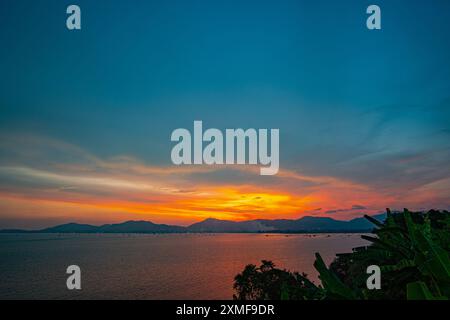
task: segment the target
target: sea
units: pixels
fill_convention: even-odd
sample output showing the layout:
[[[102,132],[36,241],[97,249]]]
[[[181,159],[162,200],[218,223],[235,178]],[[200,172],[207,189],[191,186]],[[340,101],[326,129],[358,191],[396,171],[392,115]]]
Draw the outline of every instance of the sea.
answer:
[[[359,234],[241,234],[185,233],[187,234],[0,234],[0,299],[149,299],[153,300],[172,299],[233,299],[233,278],[249,264],[259,265],[262,260],[271,260],[279,268],[307,273],[310,279],[318,284],[318,275],[313,266],[315,252],[319,252],[327,263],[331,263],[337,253],[351,252],[354,247],[369,245]],[[69,290],[66,284],[67,278],[71,275],[66,273],[67,268],[72,265],[80,266],[81,274],[81,290]]]

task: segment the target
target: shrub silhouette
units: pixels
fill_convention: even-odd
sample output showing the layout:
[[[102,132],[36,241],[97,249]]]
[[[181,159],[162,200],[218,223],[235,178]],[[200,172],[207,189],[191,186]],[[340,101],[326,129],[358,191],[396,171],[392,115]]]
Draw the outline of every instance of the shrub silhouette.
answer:
[[[291,299],[302,300],[320,294],[319,290],[312,282],[308,280],[306,274],[293,273],[286,270],[277,269],[274,264],[270,261],[263,260],[261,266],[257,267],[251,264],[246,266],[243,272],[235,277],[234,289],[237,291],[237,295],[234,295],[234,299],[243,300],[266,300]]]

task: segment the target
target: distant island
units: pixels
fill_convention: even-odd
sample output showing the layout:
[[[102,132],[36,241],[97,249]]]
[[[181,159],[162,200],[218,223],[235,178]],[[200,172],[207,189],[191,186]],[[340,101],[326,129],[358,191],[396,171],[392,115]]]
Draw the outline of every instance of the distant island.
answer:
[[[87,224],[69,223],[38,230],[32,230],[10,229],[0,230],[0,233],[342,233],[351,233],[370,232],[373,228],[372,224],[362,217],[353,219],[349,221],[336,220],[328,217],[318,217],[306,216],[296,220],[283,219],[271,220],[261,219],[235,222],[210,218],[186,227],[173,225],[161,224],[156,224],[149,221],[131,221],[115,224],[108,224],[97,226]],[[383,222],[386,216],[384,213],[372,217]]]

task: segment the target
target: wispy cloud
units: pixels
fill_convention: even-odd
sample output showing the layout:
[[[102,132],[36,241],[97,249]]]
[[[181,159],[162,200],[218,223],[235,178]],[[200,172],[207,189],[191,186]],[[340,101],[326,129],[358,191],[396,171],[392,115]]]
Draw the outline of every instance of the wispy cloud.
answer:
[[[34,137],[29,140],[23,137],[20,144],[3,139],[1,144],[0,173],[0,201],[1,219],[28,217],[31,211],[33,219],[64,216],[70,216],[70,220],[107,222],[111,218],[119,220],[138,217],[163,222],[188,223],[208,217],[238,220],[260,218],[297,218],[303,215],[315,215],[338,214],[342,218],[350,218],[356,214],[377,212],[387,206],[401,206],[405,197],[414,195],[414,190],[401,191],[387,188],[381,191],[362,183],[331,176],[307,175],[298,170],[281,169],[277,175],[268,177],[260,176],[258,166],[162,166],[150,165],[131,156],[118,156],[110,158],[101,158],[72,145],[51,139]],[[444,180],[423,186],[416,192],[421,194],[412,203],[418,206],[425,206],[445,200],[448,181]]]

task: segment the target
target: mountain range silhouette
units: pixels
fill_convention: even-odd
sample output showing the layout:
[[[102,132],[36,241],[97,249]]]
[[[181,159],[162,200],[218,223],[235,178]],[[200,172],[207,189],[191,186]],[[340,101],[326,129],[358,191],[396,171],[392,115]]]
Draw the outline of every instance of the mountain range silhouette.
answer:
[[[156,224],[149,221],[128,221],[116,224],[105,224],[100,226],[96,226],[87,224],[69,223],[38,230],[30,230],[10,229],[0,230],[1,233],[190,233],[258,233],[283,232],[287,233],[342,232],[367,232],[373,230],[373,225],[363,217],[353,219],[348,221],[338,220],[328,217],[320,217],[306,216],[296,220],[282,219],[271,220],[263,219],[240,221],[232,221],[209,218],[186,227],[173,225],[161,224]],[[381,221],[385,219],[385,213],[372,216]]]

